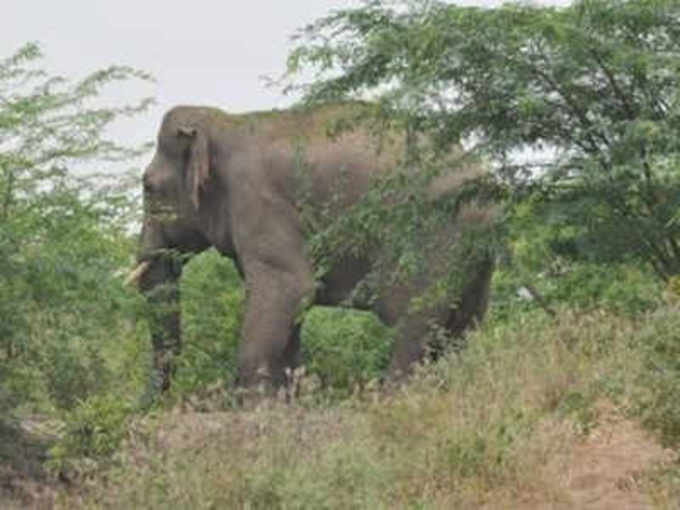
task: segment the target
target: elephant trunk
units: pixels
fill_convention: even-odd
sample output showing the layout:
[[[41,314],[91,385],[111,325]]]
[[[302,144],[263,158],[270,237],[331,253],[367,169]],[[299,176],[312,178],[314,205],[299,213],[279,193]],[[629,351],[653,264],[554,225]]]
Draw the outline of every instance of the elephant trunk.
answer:
[[[171,375],[174,368],[173,358],[181,351],[181,317],[179,301],[180,297],[178,281],[182,271],[182,261],[164,246],[161,234],[148,219],[144,224],[140,241],[140,249],[137,266],[129,275],[125,281],[135,285],[144,294],[149,305],[147,315],[153,348],[153,367],[148,396],[152,399],[169,388]]]

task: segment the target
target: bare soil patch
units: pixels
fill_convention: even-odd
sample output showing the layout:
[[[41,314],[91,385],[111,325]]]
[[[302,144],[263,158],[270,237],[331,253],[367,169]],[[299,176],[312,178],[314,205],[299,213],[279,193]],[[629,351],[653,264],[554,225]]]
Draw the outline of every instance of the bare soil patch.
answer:
[[[573,509],[604,510],[631,510],[661,508],[680,508],[680,501],[659,501],[653,497],[648,482],[648,476],[654,469],[669,465],[677,454],[660,446],[653,438],[636,423],[625,418],[611,406],[602,404],[599,408],[599,425],[584,438],[568,445],[565,451],[554,457],[537,475],[541,496],[534,494],[518,494],[512,503],[505,502],[488,506],[488,508],[516,508],[520,510]]]

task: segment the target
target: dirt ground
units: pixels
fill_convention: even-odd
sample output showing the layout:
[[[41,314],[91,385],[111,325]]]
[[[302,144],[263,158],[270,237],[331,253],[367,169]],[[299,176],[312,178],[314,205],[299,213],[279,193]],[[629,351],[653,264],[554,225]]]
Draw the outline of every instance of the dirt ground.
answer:
[[[521,510],[631,510],[661,508],[680,509],[680,501],[667,501],[662,494],[660,500],[655,500],[646,475],[653,469],[660,468],[672,462],[675,456],[673,452],[663,448],[635,423],[622,417],[610,407],[605,406],[600,411],[600,424],[583,440],[573,444],[562,454],[552,459],[537,476],[549,490],[551,496],[519,495],[515,501],[494,506],[488,509],[511,508]]]
[[[673,461],[673,452],[665,450],[634,422],[625,419],[610,408],[600,413],[599,425],[583,439],[573,443],[561,454],[554,457],[536,474],[540,491],[515,492],[511,500],[502,501],[498,497],[493,504],[484,506],[485,510],[509,509],[526,510],[564,510],[568,509],[601,510],[630,510],[659,508],[680,509],[680,501],[654,500],[646,480],[646,472]],[[50,509],[56,493],[66,489],[65,483],[48,478],[40,466],[45,457],[45,442],[33,433],[23,429],[2,429],[0,452],[0,509]],[[228,419],[220,413],[188,414],[181,421],[191,430],[191,434],[183,434],[184,427],[180,424],[166,436],[157,438],[171,445],[187,447],[185,436],[200,441],[201,431],[207,436],[234,419]],[[71,491],[78,489],[70,486]]]

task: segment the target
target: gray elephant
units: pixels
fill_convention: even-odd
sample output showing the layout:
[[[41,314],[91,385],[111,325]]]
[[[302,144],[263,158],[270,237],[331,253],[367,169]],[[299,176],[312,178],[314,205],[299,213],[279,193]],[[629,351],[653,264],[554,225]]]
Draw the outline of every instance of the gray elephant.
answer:
[[[300,331],[304,310],[311,305],[346,305],[373,310],[385,324],[396,327],[397,336],[390,368],[395,373],[406,373],[411,365],[423,357],[428,330],[435,323],[456,335],[484,315],[493,267],[492,257],[485,258],[468,273],[452,308],[451,304],[413,313],[410,306],[411,298],[423,292],[436,276],[436,271],[405,281],[394,280],[378,286],[371,300],[349,299],[370,270],[376,252],[341,256],[319,277],[306,245],[306,228],[300,203],[300,187],[304,187],[306,214],[340,214],[362,197],[377,177],[394,167],[404,154],[402,142],[373,137],[365,128],[344,131],[331,138],[326,135],[329,122],[363,106],[348,104],[233,116],[211,107],[178,106],[165,113],[158,135],[156,152],[143,177],[145,211],[140,243],[139,265],[132,276],[157,311],[151,325],[158,385],[165,390],[170,384],[172,358],[180,349],[180,324],[177,281],[186,258],[176,254],[194,254],[211,247],[232,259],[246,284],[246,307],[238,363],[238,383],[245,386],[267,381],[271,388],[286,383],[286,368],[300,364]],[[460,211],[451,226],[438,234],[442,243],[454,242],[457,221],[488,221],[488,215],[472,208],[468,213]],[[433,199],[462,182],[455,174],[441,176],[430,185]],[[337,184],[343,187],[338,201]],[[328,211],[331,202],[337,210]]]

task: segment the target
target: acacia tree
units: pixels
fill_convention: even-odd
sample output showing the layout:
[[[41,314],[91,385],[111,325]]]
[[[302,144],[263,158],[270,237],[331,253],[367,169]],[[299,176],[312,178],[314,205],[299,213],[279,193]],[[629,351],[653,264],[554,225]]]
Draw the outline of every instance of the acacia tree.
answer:
[[[145,98],[130,106],[117,107],[103,106],[102,89],[107,85],[134,79],[149,81],[149,75],[129,68],[116,66],[95,72],[76,82],[49,74],[38,67],[42,54],[38,45],[31,42],[0,62],[0,382],[0,409],[26,398],[36,384],[56,398],[58,404],[71,405],[93,387],[103,372],[94,369],[86,375],[79,358],[69,347],[69,342],[106,331],[106,322],[117,305],[112,293],[106,291],[114,286],[111,269],[128,263],[128,248],[123,241],[130,216],[136,211],[127,186],[133,182],[120,172],[100,171],[102,165],[125,161],[142,153],[147,147],[127,147],[106,138],[106,130],[115,119],[144,112],[152,102]],[[97,361],[95,343],[82,341],[84,348],[90,351],[89,362]]]
[[[563,247],[596,260],[624,260],[634,256],[649,263],[660,279],[667,280],[680,272],[680,177],[678,123],[680,119],[680,4],[672,0],[580,0],[565,8],[518,5],[507,5],[495,9],[460,7],[430,0],[392,1],[372,0],[356,8],[337,11],[301,29],[287,65],[292,76],[315,71],[312,81],[295,83],[308,102],[371,96],[386,110],[408,111],[410,129],[427,134],[441,148],[464,139],[474,151],[491,161],[515,198],[531,197],[535,211],[573,232]]]

